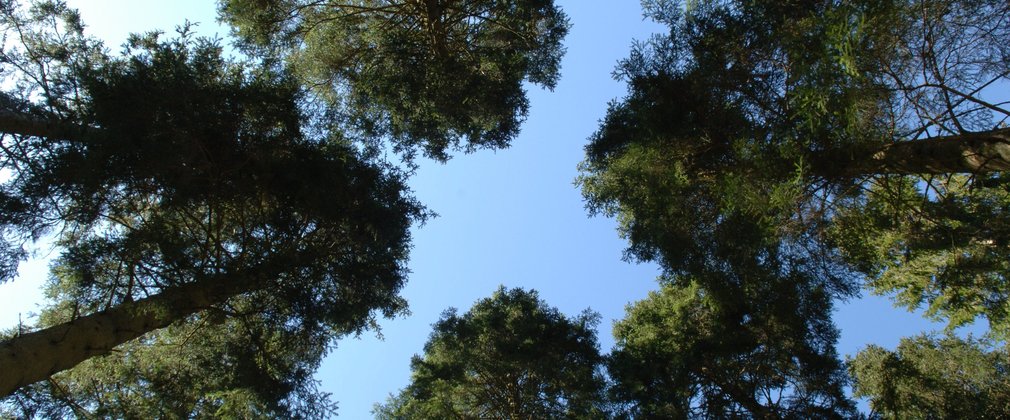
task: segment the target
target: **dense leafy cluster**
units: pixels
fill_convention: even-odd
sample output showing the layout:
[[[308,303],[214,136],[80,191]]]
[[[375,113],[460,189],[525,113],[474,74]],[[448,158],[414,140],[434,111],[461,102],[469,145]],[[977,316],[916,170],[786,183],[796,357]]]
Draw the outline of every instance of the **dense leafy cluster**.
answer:
[[[832,233],[834,243],[844,249],[848,261],[868,276],[868,286],[876,293],[894,294],[898,304],[911,308],[925,308],[927,317],[947,321],[953,327],[970,324],[984,315],[993,335],[1006,339],[1010,333],[1010,290],[1007,283],[1008,266],[1006,257],[1010,239],[1006,226],[1010,201],[1005,174],[986,175],[984,181],[972,180],[970,175],[952,175],[933,180],[927,194],[932,199],[924,200],[915,179],[884,179],[872,188],[872,194],[844,202],[835,218]]]
[[[834,351],[837,333],[823,307],[832,305],[825,293],[810,292],[803,283],[768,279],[751,285],[763,289],[741,293],[730,305],[725,297],[716,297],[695,283],[685,287],[667,286],[629,307],[627,317],[615,324],[614,333],[617,343],[607,363],[613,380],[612,397],[634,418],[848,418],[855,415],[854,406],[845,396],[846,374]],[[796,309],[787,310],[775,301],[790,302]],[[756,295],[764,296],[761,300],[749,298]]]
[[[60,228],[59,246],[64,249],[55,266],[55,281],[70,288],[79,314],[145,296],[158,290],[228,272],[263,270],[288,279],[271,281],[297,295],[305,284],[333,285],[335,291],[357,280],[368,283],[370,296],[332,295],[327,298],[374,300],[393,312],[402,303],[393,297],[402,282],[402,264],[408,245],[407,227],[423,213],[406,192],[401,177],[381,165],[363,160],[338,136],[311,139],[303,130],[299,87],[281,73],[225,61],[216,43],[193,39],[184,31],[180,38],[161,42],[156,35],[134,38],[124,58],[98,56],[83,64],[54,61],[47,67],[66,66],[69,78],[50,82],[74,86],[67,93],[41,86],[38,92],[21,92],[19,111],[80,132],[50,136],[4,134],[3,165],[13,174],[4,185],[4,225],[17,232],[39,233],[48,228]],[[320,298],[305,296],[306,316],[337,302],[311,302]],[[31,105],[27,99],[38,93],[47,94],[42,105]],[[55,76],[13,73],[22,80]],[[45,52],[26,45],[26,58]],[[62,51],[72,57],[94,51]]]
[[[1010,415],[1010,369],[1006,347],[992,350],[994,343],[986,340],[964,339],[953,336],[938,338],[927,336],[904,338],[894,352],[871,345],[851,361],[851,371],[856,380],[854,392],[857,397],[871,397],[871,408],[883,418],[895,419],[906,418],[1002,418]]]
[[[31,41],[4,51],[4,75],[21,90],[6,92],[2,166],[10,175],[3,184],[1,220],[12,248],[56,229],[58,253],[49,290],[52,301],[38,325],[43,329],[187,286],[228,287],[235,299],[208,303],[207,312],[177,320],[183,323],[129,344],[113,355],[94,360],[50,381],[54,396],[63,395],[81,409],[111,416],[188,415],[226,410],[251,410],[267,416],[311,415],[329,405],[314,389],[311,375],[334,337],[369,327],[375,314],[390,316],[406,308],[398,293],[404,281],[411,223],[424,219],[424,211],[408,194],[401,175],[389,166],[367,160],[336,132],[312,134],[302,107],[303,89],[280,70],[225,60],[215,42],[192,38],[184,28],[177,39],[165,41],[155,34],[132,38],[123,57],[107,56],[99,44],[84,37],[74,12],[59,3],[41,3],[27,11],[10,6],[2,20],[6,31],[21,31]],[[30,412],[44,413],[53,409],[29,389],[7,402]],[[174,343],[194,343],[189,353],[173,350]]]
[[[591,211],[619,217],[622,234],[629,240],[628,257],[659,262],[668,274],[666,314],[664,324],[644,318],[617,331],[633,367],[653,348],[676,349],[656,359],[674,361],[661,375],[629,367],[627,375],[636,379],[615,389],[642,414],[724,416],[737,406],[758,417],[770,407],[780,416],[825,416],[802,411],[810,407],[833,407],[840,416],[848,407],[842,394],[803,395],[805,391],[836,389],[844,384],[833,348],[835,335],[830,319],[832,299],[853,297],[864,284],[877,293],[897,294],[899,303],[914,309],[926,305],[927,313],[956,327],[986,316],[996,337],[1005,337],[1007,312],[1005,209],[1009,203],[1000,160],[1008,137],[1000,122],[1010,116],[990,87],[1010,81],[1010,6],[1000,1],[739,1],[683,2],[661,0],[643,2],[647,15],[671,29],[635,47],[616,73],[629,84],[629,95],[613,104],[588,146],[579,181]],[[745,405],[768,389],[738,372],[756,372],[785,394],[782,404]],[[713,393],[713,371],[693,372],[706,364],[741,365],[729,382]],[[800,360],[814,356],[830,369],[762,370],[780,358],[810,367]],[[677,382],[678,393],[656,398],[653,385],[660,380]],[[704,344],[709,332],[693,330],[700,325],[718,325],[715,344]],[[715,360],[687,364],[697,351]],[[743,337],[741,346],[728,345],[725,336]],[[636,340],[639,329],[660,333]],[[627,323],[647,310],[634,308]],[[790,284],[788,297],[774,291]]]
[[[340,113],[350,120],[349,125],[369,138],[388,136],[399,150],[412,154],[419,147],[426,156],[444,160],[448,158],[447,149],[504,148],[516,134],[530,107],[522,85],[526,81],[552,89],[558,78],[562,49],[561,42],[568,30],[567,17],[549,0],[414,0],[322,1],[288,0],[274,1],[228,0],[221,3],[221,16],[235,27],[236,34],[251,47],[265,49],[288,60],[297,73],[331,101],[341,104]]]
[[[602,362],[594,329],[599,316],[589,311],[571,319],[541,301],[535,291],[501,288],[490,297],[479,301],[465,314],[459,315],[453,310],[447,311],[436,324],[422,356],[417,356],[411,361],[412,377],[411,384],[384,404],[376,407],[377,417],[388,419],[485,418],[573,418],[595,419],[604,417]]]

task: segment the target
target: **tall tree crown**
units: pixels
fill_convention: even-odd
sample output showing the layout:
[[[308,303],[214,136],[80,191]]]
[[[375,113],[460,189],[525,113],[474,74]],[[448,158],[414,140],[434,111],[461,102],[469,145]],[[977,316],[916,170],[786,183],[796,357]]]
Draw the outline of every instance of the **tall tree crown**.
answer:
[[[617,216],[629,244],[627,258],[659,262],[667,274],[666,312],[661,304],[632,309],[617,333],[625,340],[613,363],[619,397],[645,412],[683,413],[728,407],[754,417],[767,416],[769,406],[744,375],[730,375],[743,390],[713,383],[713,366],[761,366],[779,357],[797,362],[814,356],[835,370],[780,370],[761,379],[790,379],[800,383],[845,385],[832,347],[831,300],[855,296],[863,284],[876,293],[897,294],[899,303],[960,326],[986,316],[994,334],[1005,338],[1008,330],[1007,238],[1002,228],[1008,188],[1005,179],[1010,138],[1004,122],[1010,116],[997,90],[1010,81],[1010,7],[1003,1],[696,1],[643,0],[647,15],[671,29],[635,46],[615,73],[628,83],[628,95],[614,102],[588,145],[579,181],[591,212]],[[702,324],[731,336],[754,338],[746,345],[727,345],[718,334],[687,333]],[[711,356],[707,373],[692,371],[688,361],[702,350]],[[841,394],[820,402],[839,416],[849,405]],[[680,393],[660,396],[650,392],[659,380]],[[663,372],[651,376],[642,359],[665,363]],[[797,288],[790,294],[772,293],[785,285]]]
[[[75,410],[116,416],[190,416],[222,409],[285,417],[327,412],[330,404],[315,390],[311,373],[336,337],[373,326],[375,317],[401,313],[407,305],[398,294],[405,280],[411,224],[425,219],[426,212],[409,194],[402,171],[368,156],[341,134],[305,112],[305,90],[280,66],[225,59],[217,42],[194,38],[184,26],[177,38],[168,40],[157,34],[133,36],[118,57],[84,34],[78,15],[61,2],[39,2],[26,9],[5,2],[0,19],[5,35],[20,42],[5,44],[1,61],[4,81],[0,118],[3,170],[9,173],[0,190],[0,216],[7,248],[18,251],[48,233],[55,233],[57,253],[49,289],[53,304],[44,311],[38,331],[14,331],[0,346],[0,393],[41,380],[158,328],[176,326],[125,345],[120,352],[50,379],[48,385],[25,390],[5,402],[28,412],[59,412],[55,405],[78,400]],[[181,340],[179,331],[191,331],[193,361],[172,358],[159,367],[154,361],[168,354],[161,347]],[[161,368],[178,365],[184,371],[218,357],[237,361],[207,370],[218,378],[184,375],[167,378]],[[222,323],[237,329],[214,339],[205,335]],[[140,394],[164,398],[161,412],[153,404],[130,396]],[[138,367],[135,372],[107,368],[118,363]],[[120,398],[108,398],[109,389],[124,391]],[[176,379],[182,387],[157,388]]]
[[[783,266],[800,267],[830,282],[842,297],[854,290],[854,280],[864,276],[878,293],[909,292],[901,301],[911,307],[925,305],[939,317],[958,325],[984,315],[1001,331],[1006,316],[1005,269],[997,256],[1004,254],[1002,229],[981,220],[994,214],[987,207],[1001,208],[1006,189],[1002,170],[1008,143],[1007,131],[1000,125],[1010,114],[996,98],[994,88],[1008,82],[1010,51],[1004,41],[1010,33],[1010,10],[1004,1],[916,1],[884,2],[644,2],[648,15],[670,26],[671,32],[638,45],[617,71],[629,83],[628,97],[613,103],[598,132],[591,139],[580,182],[591,210],[618,216],[630,242],[629,257],[659,261],[673,274],[720,269],[732,262],[727,238],[744,236],[768,258],[778,258]],[[740,235],[740,228],[758,235]]]
[[[529,105],[523,86],[524,81],[552,89],[556,84],[564,48],[561,43],[569,28],[566,15],[550,0],[416,0],[320,1],[288,0],[268,1],[228,0],[221,3],[221,16],[236,28],[235,33],[251,47],[265,49],[287,60],[297,73],[332,103],[338,104],[350,127],[367,137],[388,136],[396,148],[411,156],[418,148],[427,156],[444,161],[450,149],[507,148],[528,113]]]
[[[777,279],[773,278],[750,279],[747,286],[731,291],[707,292],[697,280],[687,285],[666,284],[643,300],[628,306],[627,316],[614,324],[615,347],[608,359],[608,371],[613,381],[610,397],[633,418],[850,418],[855,415],[854,405],[845,394],[846,375],[834,349],[839,334],[830,321],[831,298],[798,278]],[[736,299],[729,299],[719,293],[736,295]]]
[[[437,323],[422,355],[411,360],[412,379],[409,385],[385,404],[375,407],[378,418],[600,418],[604,416],[603,397],[604,382],[600,368],[602,362],[594,329],[599,316],[588,311],[570,319],[538,298],[536,291],[501,288],[490,297],[479,301],[468,311],[460,316],[454,309],[447,310]]]
[[[1007,348],[988,340],[981,340],[969,337],[965,339],[951,335],[940,337],[924,335],[903,339],[893,352],[878,346],[869,346],[850,361],[850,370],[855,379],[854,394],[858,397],[869,397],[872,410],[881,418],[889,419],[908,418],[1001,418],[1010,414],[1010,369]]]

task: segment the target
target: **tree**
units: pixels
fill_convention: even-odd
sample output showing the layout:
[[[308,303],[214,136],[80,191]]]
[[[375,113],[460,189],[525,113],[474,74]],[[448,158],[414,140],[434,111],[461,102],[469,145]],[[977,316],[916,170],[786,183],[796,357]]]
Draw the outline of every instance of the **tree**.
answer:
[[[358,1],[336,0],[317,1],[301,0],[222,0],[221,16],[235,27],[235,33],[249,48],[270,50],[275,57],[285,59],[306,82],[341,107],[341,112],[364,138],[389,137],[398,149],[411,150],[422,145],[425,156],[447,160],[446,150],[461,147],[468,152],[483,147],[504,148],[516,134],[530,107],[522,86],[524,80],[550,89],[555,86],[564,49],[560,44],[569,27],[566,15],[549,0],[376,0]]]
[[[9,90],[0,95],[3,170],[11,174],[0,189],[0,220],[6,252],[0,269],[9,281],[30,243],[55,231],[60,252],[54,265],[51,292],[54,300],[37,331],[15,331],[0,346],[0,396],[91,359],[89,368],[127,363],[138,371],[102,371],[91,378],[81,369],[50,380],[53,389],[85,404],[77,408],[120,415],[192,415],[241,406],[263,415],[284,417],[324,412],[332,408],[314,389],[310,374],[334,338],[373,326],[375,317],[401,314],[406,304],[397,294],[404,281],[410,226],[428,214],[408,193],[404,171],[368,153],[288,70],[264,57],[235,62],[223,58],[217,42],[193,38],[184,26],[177,39],[167,41],[155,34],[132,37],[121,56],[111,56],[100,43],[85,36],[79,16],[60,1],[40,1],[27,10],[7,1],[1,8],[0,23],[5,35],[0,74]],[[243,361],[205,371],[220,377],[165,376],[164,366],[194,367],[183,359],[157,360],[165,355],[180,355],[157,346],[181,342],[200,345],[188,350],[204,363],[216,357]],[[160,412],[127,394],[108,393],[110,388],[174,400]],[[220,324],[246,327],[221,336],[210,335],[216,328]],[[411,145],[441,152],[441,147],[419,139]],[[502,43],[481,53],[506,53],[512,46]],[[24,392],[12,404],[33,399]],[[28,408],[49,410],[44,401]],[[157,388],[176,380],[176,389]],[[470,98],[496,92],[471,92]]]
[[[608,370],[613,380],[612,397],[633,418],[853,418],[854,406],[845,395],[846,374],[834,351],[837,333],[822,306],[831,306],[830,299],[823,291],[810,291],[802,281],[772,279],[751,281],[749,287],[761,290],[737,290],[738,298],[730,302],[703,289],[697,281],[683,287],[667,284],[644,300],[629,306],[627,317],[614,325],[614,334],[617,342],[608,360]],[[786,301],[790,305],[775,305]]]
[[[858,397],[870,397],[870,407],[883,418],[1002,418],[1010,415],[1010,369],[1007,348],[986,340],[964,339],[949,335],[939,338],[924,335],[902,340],[895,352],[872,345],[861,351],[850,363],[850,369],[855,379],[854,394]]]
[[[23,40],[22,48],[5,51],[5,70],[22,90],[6,94],[8,123],[4,127],[3,166],[13,174],[4,185],[2,218],[9,247],[16,248],[48,231],[58,230],[60,254],[53,270],[59,292],[57,306],[39,331],[21,333],[2,343],[0,390],[4,395],[156,329],[187,320],[200,311],[227,304],[231,298],[262,292],[286,297],[261,309],[281,322],[302,322],[308,334],[342,334],[363,329],[375,312],[391,316],[405,306],[397,293],[403,282],[410,223],[423,219],[422,210],[407,194],[400,175],[365,159],[338,138],[312,138],[302,132],[305,117],[298,108],[299,88],[281,73],[222,60],[218,45],[183,37],[162,43],[153,36],[132,40],[128,56],[111,59],[81,33],[76,14],[57,3],[40,3],[27,15],[14,8],[5,10],[4,25]],[[45,31],[36,24],[63,24],[69,32]],[[318,191],[325,191],[333,200],[322,200]]]
[[[377,405],[375,412],[379,418],[397,419],[460,418],[601,418],[604,414],[603,394],[605,383],[601,370],[602,362],[594,329],[599,316],[588,311],[570,319],[539,299],[535,291],[501,288],[489,298],[480,300],[466,314],[458,315],[454,309],[447,310],[435,325],[423,356],[416,356],[411,360],[412,382],[397,395],[391,396],[385,405]]]
[[[1007,131],[1000,124],[1010,113],[986,97],[1010,76],[1007,39],[1010,9],[1005,2],[919,0],[890,2],[693,2],[685,9],[673,1],[646,2],[648,15],[671,26],[671,33],[638,45],[617,72],[629,82],[629,96],[614,104],[588,147],[581,184],[592,210],[620,216],[631,245],[629,256],[659,260],[674,274],[717,268],[725,262],[719,241],[739,222],[763,231],[762,241],[785,251],[778,257],[844,284],[864,275],[878,293],[907,290],[915,297],[903,300],[909,307],[924,303],[956,325],[986,315],[997,330],[1002,329],[1007,288],[1003,286],[1004,236],[1000,222],[987,226],[982,219],[1001,214],[1005,192],[1000,152],[1006,147]]]
[[[636,45],[615,73],[629,84],[628,96],[612,103],[598,131],[591,137],[579,182],[592,212],[619,217],[621,234],[629,239],[628,258],[659,261],[675,289],[697,288],[719,308],[738,308],[754,319],[760,312],[746,313],[769,303],[786,312],[812,294],[825,294],[824,302],[855,296],[863,282],[877,293],[899,293],[899,302],[911,308],[926,305],[929,313],[957,327],[984,315],[997,335],[1009,331],[1005,230],[1007,130],[1002,123],[1010,114],[992,91],[1010,78],[1010,6],[1001,1],[916,0],[898,1],[756,1],[684,2],[658,0],[642,2],[649,17],[669,26],[671,31]],[[819,340],[803,345],[759,338],[754,345],[799,357],[801,348],[821,349],[820,356],[834,357]],[[790,282],[801,288],[789,301],[775,302],[760,294],[747,292]],[[816,323],[830,320],[830,304],[801,314]],[[727,361],[755,358],[745,348],[719,355]],[[748,331],[730,317],[723,328],[731,335]],[[735,396],[721,389],[722,396],[742,406],[751,395]],[[793,334],[793,340],[815,340],[815,335]],[[680,395],[696,395],[687,387]]]

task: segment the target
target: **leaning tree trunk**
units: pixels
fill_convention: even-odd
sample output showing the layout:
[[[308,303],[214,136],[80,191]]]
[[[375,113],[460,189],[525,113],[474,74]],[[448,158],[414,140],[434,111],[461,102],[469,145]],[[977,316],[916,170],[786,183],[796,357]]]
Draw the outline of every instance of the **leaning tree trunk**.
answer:
[[[58,372],[71,368],[92,357],[107,354],[116,346],[150,332],[167,326],[200,311],[222,303],[235,296],[260,289],[267,285],[272,276],[263,272],[250,271],[250,274],[238,274],[210,277],[191,283],[173,287],[159,294],[137,301],[124,303],[112,308],[44,329],[15,337],[0,343],[0,397],[7,396],[21,387],[45,379]]]
[[[99,134],[100,130],[71,123],[62,122],[57,119],[38,118],[33,116],[4,109],[0,109],[0,133],[13,134],[17,135],[44,138],[55,140],[71,140]]]
[[[1010,170],[1010,129],[1001,129],[984,132],[972,133],[925,139],[897,142],[871,150],[844,150],[823,152],[813,156],[811,165],[817,175],[832,178],[890,174],[923,174],[980,173]]]

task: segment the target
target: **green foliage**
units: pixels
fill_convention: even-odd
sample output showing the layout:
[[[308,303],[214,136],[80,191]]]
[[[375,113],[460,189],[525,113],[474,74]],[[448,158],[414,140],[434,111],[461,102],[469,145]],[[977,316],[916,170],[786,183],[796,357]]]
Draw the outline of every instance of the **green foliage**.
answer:
[[[854,394],[858,397],[869,397],[872,409],[883,418],[892,419],[919,418],[1004,418],[1010,415],[1010,369],[1007,348],[990,341],[960,338],[950,335],[939,338],[924,335],[902,340],[895,352],[876,346],[870,346],[860,352],[850,363],[850,370],[855,379]]]
[[[922,176],[900,171],[906,160],[928,158],[928,154],[880,157],[893,146],[940,135],[970,137],[973,132],[995,132],[1010,113],[990,97],[989,86],[1010,81],[1010,47],[1005,41],[1010,33],[1010,7],[1006,2],[941,0],[814,2],[749,1],[687,2],[655,0],[643,2],[647,16],[670,27],[670,32],[636,45],[615,73],[629,84],[628,96],[612,103],[598,131],[591,138],[579,181],[591,212],[619,217],[621,234],[630,241],[626,257],[659,262],[675,282],[691,277],[709,294],[721,295],[725,280],[757,267],[785,278],[799,272],[811,279],[806,283],[839,299],[854,296],[863,278],[874,293],[895,294],[902,305],[927,308],[928,314],[958,326],[986,316],[995,334],[1006,336],[1008,308],[1005,234],[1006,184],[1001,173],[955,174],[947,167],[922,164]]]
[[[403,306],[395,294],[402,283],[409,224],[423,213],[406,193],[400,176],[385,167],[362,160],[340,137],[312,139],[302,133],[297,87],[280,74],[224,62],[216,45],[184,39],[162,43],[151,37],[136,40],[128,56],[94,69],[83,69],[79,82],[88,99],[79,112],[87,125],[103,129],[99,134],[65,141],[11,137],[39,167],[18,167],[20,156],[9,156],[8,164],[19,170],[7,185],[8,196],[21,200],[23,212],[5,216],[14,220],[46,220],[63,225],[60,245],[66,249],[55,264],[56,278],[78,292],[78,311],[91,312],[96,304],[109,305],[214,274],[280,266],[278,286],[309,319],[336,323],[343,316],[336,313],[369,301],[355,312],[375,304],[389,315]]]
[[[629,257],[660,262],[669,273],[679,275],[720,269],[733,258],[725,247],[771,248],[783,258],[782,265],[801,266],[824,277],[843,296],[853,291],[833,252],[806,252],[817,238],[824,208],[816,199],[830,193],[811,183],[811,159],[804,150],[830,148],[839,143],[864,140],[843,138],[835,129],[844,122],[820,115],[805,117],[781,112],[789,105],[789,94],[815,76],[781,69],[783,59],[827,73],[816,77],[842,80],[836,89],[860,89],[839,67],[829,63],[823,68],[806,61],[831,58],[820,5],[783,5],[778,2],[716,3],[700,2],[684,13],[675,1],[646,2],[647,15],[671,26],[671,34],[637,45],[616,72],[629,83],[629,95],[612,104],[599,130],[591,137],[579,182],[591,211],[620,216],[622,234],[630,240]],[[815,130],[828,136],[814,137],[807,120],[819,123]],[[871,101],[872,96],[845,93],[826,97],[861,97]]]
[[[303,0],[222,0],[221,16],[235,27],[235,32],[250,48],[267,50],[288,60],[293,69],[329,101],[342,107],[339,112],[349,119],[348,125],[370,140],[387,135],[398,149],[410,156],[420,147],[427,156],[441,160],[448,159],[447,149],[504,148],[517,133],[529,107],[522,85],[525,80],[552,89],[557,81],[560,61],[565,49],[560,45],[569,28],[566,16],[549,0],[468,1],[424,0],[311,1]]]
[[[605,415],[603,401],[604,381],[600,368],[602,362],[594,329],[599,316],[588,311],[574,318],[568,318],[539,299],[535,291],[499,288],[491,297],[478,301],[471,310],[460,316],[450,308],[436,324],[422,356],[415,356],[411,362],[412,378],[410,385],[374,410],[378,418],[391,419],[491,418],[601,418]]]
[[[958,175],[934,178],[917,185],[908,179],[882,179],[870,188],[870,194],[858,200],[841,201],[831,236],[846,253],[846,257],[862,271],[871,274],[869,285],[875,293],[896,295],[898,304],[910,308],[925,307],[927,315],[937,320],[948,320],[950,329],[971,323],[981,316],[986,317],[994,335],[1005,338],[1010,334],[1010,295],[1006,281],[1010,268],[1006,258],[1010,243],[1009,227],[1010,201],[1004,174],[996,174],[973,177]],[[921,197],[925,189],[929,199]]]
[[[617,343],[608,361],[608,369],[613,380],[612,398],[624,407],[626,414],[635,418],[848,418],[854,415],[854,406],[845,396],[846,377],[834,351],[837,334],[829,319],[831,301],[822,291],[810,291],[798,278],[750,283],[746,290],[736,289],[732,300],[706,291],[698,282],[677,282],[685,286],[667,284],[644,300],[629,306],[627,317],[615,324],[614,333]]]
[[[671,280],[663,291],[630,308],[628,317],[614,328],[619,344],[610,361],[614,397],[635,417],[836,417],[853,415],[841,389],[845,381],[832,346],[837,335],[830,323],[831,300],[853,296],[863,278],[874,293],[895,294],[902,306],[927,308],[927,314],[956,327],[987,316],[995,335],[1006,337],[1008,328],[1007,261],[1007,185],[1001,173],[957,174],[948,167],[912,161],[935,159],[926,152],[893,155],[892,146],[938,135],[970,137],[973,132],[995,132],[1010,114],[986,89],[1010,77],[1010,8],[1005,1],[916,0],[899,1],[697,1],[643,0],[646,15],[671,27],[669,32],[637,44],[615,74],[628,83],[628,95],[612,104],[598,131],[591,137],[579,181],[591,211],[617,217],[628,244],[627,257],[660,262]],[[873,381],[860,378],[863,395],[886,395],[883,384],[919,384],[915,373],[896,369]],[[962,416],[963,411],[896,411],[895,417]],[[978,357],[949,358],[943,369],[972,371]],[[925,393],[957,393],[962,384],[938,383]],[[856,375],[869,376],[878,368],[862,356]],[[899,385],[908,400],[918,392]],[[915,175],[900,169],[915,167],[925,174]]]
[[[699,1],[643,0],[646,15],[671,29],[635,46],[614,74],[628,82],[628,95],[613,103],[587,148],[579,181],[591,212],[619,218],[621,234],[629,240],[628,258],[659,262],[670,280],[664,291],[633,307],[616,330],[620,343],[611,363],[615,396],[627,404],[632,415],[665,417],[762,415],[808,417],[847,416],[852,408],[840,391],[845,381],[832,347],[836,334],[830,322],[831,300],[855,296],[862,279],[876,293],[895,294],[906,307],[927,306],[929,314],[958,326],[985,315],[996,333],[1006,335],[1008,314],[1005,219],[1007,186],[1001,173],[956,174],[952,167],[910,160],[930,158],[929,153],[898,155],[890,146],[942,135],[969,137],[975,132],[995,132],[1010,114],[986,89],[1010,78],[1010,8],[1005,1],[914,0],[900,1]],[[789,396],[776,406],[766,392]],[[918,175],[901,170],[913,166],[925,173]]]
[[[5,34],[22,33],[24,44],[4,44],[2,66],[4,115],[17,115],[17,121],[42,121],[50,134],[30,136],[4,124],[0,165],[7,176],[0,188],[0,220],[8,247],[15,249],[51,231],[58,232],[49,295],[52,300],[38,327],[44,328],[183,286],[220,278],[249,283],[249,291],[161,331],[148,334],[114,351],[3,401],[2,406],[26,416],[74,413],[104,417],[317,417],[334,409],[316,388],[311,376],[333,339],[374,326],[374,317],[401,314],[407,305],[398,294],[405,280],[411,225],[427,217],[404,184],[404,174],[387,164],[370,160],[338,131],[324,130],[305,114],[304,89],[280,67],[225,59],[217,42],[193,38],[184,26],[176,39],[164,40],[157,33],[132,37],[121,56],[110,56],[99,43],[84,36],[76,14],[60,2],[42,2],[27,10],[4,3],[0,24]]]

